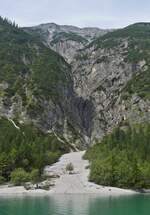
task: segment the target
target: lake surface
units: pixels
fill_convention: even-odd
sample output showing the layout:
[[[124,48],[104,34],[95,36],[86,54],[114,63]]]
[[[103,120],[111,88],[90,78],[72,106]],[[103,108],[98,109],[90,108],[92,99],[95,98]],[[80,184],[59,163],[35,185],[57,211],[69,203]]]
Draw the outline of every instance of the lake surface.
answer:
[[[58,195],[51,197],[36,197],[14,198],[0,198],[0,215],[150,215],[150,195],[138,195],[122,197],[110,197],[106,198],[98,197],[94,195]]]

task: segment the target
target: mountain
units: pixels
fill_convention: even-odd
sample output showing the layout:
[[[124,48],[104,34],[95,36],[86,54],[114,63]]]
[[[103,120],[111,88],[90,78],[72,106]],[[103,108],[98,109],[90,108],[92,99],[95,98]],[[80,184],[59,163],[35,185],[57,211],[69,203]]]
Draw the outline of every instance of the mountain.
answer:
[[[17,168],[23,168],[23,170],[17,169],[17,174],[24,174],[24,168],[29,173],[36,169],[41,172],[44,165],[53,163],[61,154],[70,150],[84,149],[102,139],[106,135],[112,132],[115,127],[126,124],[133,125],[137,124],[140,125],[150,123],[150,30],[150,23],[137,23],[115,31],[109,30],[103,30],[95,28],[85,28],[81,29],[73,26],[61,26],[54,24],[45,24],[33,27],[20,29],[17,25],[11,23],[6,19],[0,18],[0,126],[2,129],[0,135],[0,181],[9,180],[11,176],[11,172]],[[52,153],[48,157],[48,152]]]
[[[90,36],[88,36],[87,29],[81,29],[70,26],[59,26],[55,24],[45,24],[35,27],[24,29],[32,34],[38,35],[45,45],[49,47],[53,46],[54,50],[64,57],[71,66],[71,74],[74,84],[73,83],[74,90],[78,96],[91,102],[93,106],[92,120],[87,120],[90,128],[91,134],[90,138],[92,142],[103,137],[108,132],[112,130],[114,126],[125,120],[138,122],[149,121],[150,118],[149,109],[150,104],[149,99],[149,77],[149,33],[150,23],[137,23],[121,29],[115,30],[110,30],[88,29]],[[46,36],[45,32],[49,31]],[[54,44],[56,45],[54,49]]]
[[[150,120],[149,81],[149,41],[150,23],[139,23],[131,25],[125,28],[112,31],[102,30],[95,28],[85,28],[81,29],[73,26],[61,26],[54,24],[44,24],[33,27],[21,29],[2,23],[1,32],[1,92],[2,98],[0,114],[4,116],[13,118],[17,117],[22,122],[29,121],[33,123],[44,132],[55,132],[59,135],[64,137],[69,142],[79,147],[83,147],[93,143],[97,140],[101,139],[106,133],[111,131],[114,127],[122,121],[146,122]],[[67,58],[68,63],[60,56],[60,52],[64,50],[64,45],[59,47],[58,54],[49,47],[52,42],[63,41],[64,34],[70,35],[68,42],[81,38],[79,43],[85,43],[81,49],[71,47],[75,52],[71,57],[71,61]],[[66,46],[66,53],[69,53],[70,46]]]
[[[32,34],[38,34],[43,42],[49,47],[63,56],[68,63],[70,63],[74,57],[77,51],[85,47],[90,42],[95,38],[96,38],[105,34],[112,30],[107,30],[96,28],[79,28],[74,26],[64,25],[58,25],[54,23],[46,23],[48,24],[43,24],[33,27],[28,28],[24,28],[24,30]]]
[[[63,58],[55,52],[43,45],[37,36],[32,35],[25,32],[21,29],[9,23],[1,18],[0,23],[0,80],[1,78],[0,87],[0,115],[7,118],[16,119],[22,123],[32,123],[45,133],[52,133],[56,132],[60,136],[64,135],[70,144],[74,143],[76,138],[79,146],[79,139],[87,139],[90,134],[89,126],[86,122],[86,114],[90,118],[92,108],[92,104],[86,100],[84,100],[76,95],[73,88],[73,81],[71,75],[71,69],[69,64],[67,64]],[[82,112],[84,107],[84,113]]]

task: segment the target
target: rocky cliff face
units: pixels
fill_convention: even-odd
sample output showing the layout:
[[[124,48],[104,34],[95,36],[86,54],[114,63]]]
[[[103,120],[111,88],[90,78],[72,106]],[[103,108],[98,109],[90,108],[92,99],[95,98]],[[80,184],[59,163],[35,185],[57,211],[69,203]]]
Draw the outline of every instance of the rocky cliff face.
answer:
[[[77,94],[85,99],[89,99],[93,103],[94,107],[91,129],[92,130],[91,137],[91,143],[103,137],[108,132],[112,130],[116,125],[125,121],[132,123],[150,122],[150,85],[149,58],[148,47],[149,40],[144,37],[150,26],[140,24],[129,26],[129,27],[125,29],[110,33],[95,41],[88,47],[81,51],[76,55],[72,64],[72,69],[74,80],[74,87]],[[139,34],[141,30],[142,34]],[[134,38],[130,36],[134,36]]]
[[[107,30],[96,28],[80,28],[73,26],[62,25],[58,25],[54,23],[50,23],[46,24],[42,24],[34,27],[28,28],[24,28],[24,30],[33,34],[39,34],[42,39],[43,42],[49,47],[58,53],[63,56],[68,63],[71,63],[77,51],[84,48],[87,45],[94,39],[105,34],[112,30]]]
[[[111,129],[122,121],[127,120],[133,122],[141,121],[142,119],[149,120],[150,118],[150,110],[148,111],[150,103],[149,100],[145,101],[135,93],[127,100],[123,100],[122,92],[129,80],[131,80],[133,76],[143,71],[146,63],[144,60],[137,62],[135,70],[133,64],[125,61],[126,52],[119,47],[118,46],[115,50],[111,49],[99,49],[95,51],[89,50],[83,52],[83,54],[87,54],[87,60],[81,61],[74,61],[72,65],[73,67],[74,84],[75,90],[77,94],[85,99],[89,99],[93,103],[94,107],[93,122],[92,128],[91,141],[102,138],[106,132],[111,131]],[[143,110],[139,107],[140,103],[143,108]],[[122,46],[124,42],[120,44]]]

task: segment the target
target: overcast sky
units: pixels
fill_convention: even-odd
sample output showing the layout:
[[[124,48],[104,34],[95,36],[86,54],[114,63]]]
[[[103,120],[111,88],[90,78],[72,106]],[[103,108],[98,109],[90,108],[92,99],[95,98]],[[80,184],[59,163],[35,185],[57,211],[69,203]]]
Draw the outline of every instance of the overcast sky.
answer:
[[[36,25],[42,23],[54,22],[58,24],[66,24],[75,25],[81,27],[85,27],[90,26],[104,28],[114,28],[123,27],[129,24],[137,22],[145,21],[150,22],[150,0],[0,0],[0,15],[16,21],[15,22],[21,26],[29,26]]]

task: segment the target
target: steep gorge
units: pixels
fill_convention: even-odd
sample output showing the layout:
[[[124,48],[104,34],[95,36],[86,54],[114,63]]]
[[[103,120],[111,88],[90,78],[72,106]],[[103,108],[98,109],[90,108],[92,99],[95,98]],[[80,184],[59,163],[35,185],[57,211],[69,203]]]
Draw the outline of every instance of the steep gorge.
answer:
[[[59,50],[55,49],[57,51],[71,64],[71,74],[74,84],[73,83],[74,90],[79,97],[86,101],[79,109],[82,116],[83,116],[84,126],[90,132],[89,134],[90,144],[103,137],[106,133],[111,131],[118,124],[123,121],[128,121],[132,123],[149,122],[150,118],[150,112],[149,108],[150,106],[149,95],[150,87],[149,76],[150,78],[149,69],[149,43],[150,27],[149,23],[138,23],[115,31],[109,30],[101,31],[97,29],[94,36],[89,38],[85,33],[79,36],[79,32],[75,32],[68,26],[66,34],[68,34],[68,29],[70,34],[69,39],[67,36],[67,42],[69,41],[70,45],[66,45],[66,39],[64,35],[65,29],[60,27],[59,32],[50,25],[42,25],[42,27],[38,26],[38,33],[43,42],[49,41],[48,45],[52,41],[48,39],[53,37],[58,38],[53,42],[57,47],[59,43]],[[74,47],[75,38],[72,33],[83,38],[84,42],[80,39]],[[37,27],[32,29],[35,34],[35,28],[37,34]],[[43,28],[47,34],[43,33]],[[30,33],[33,32],[29,29]],[[65,48],[65,54],[63,51]]]

